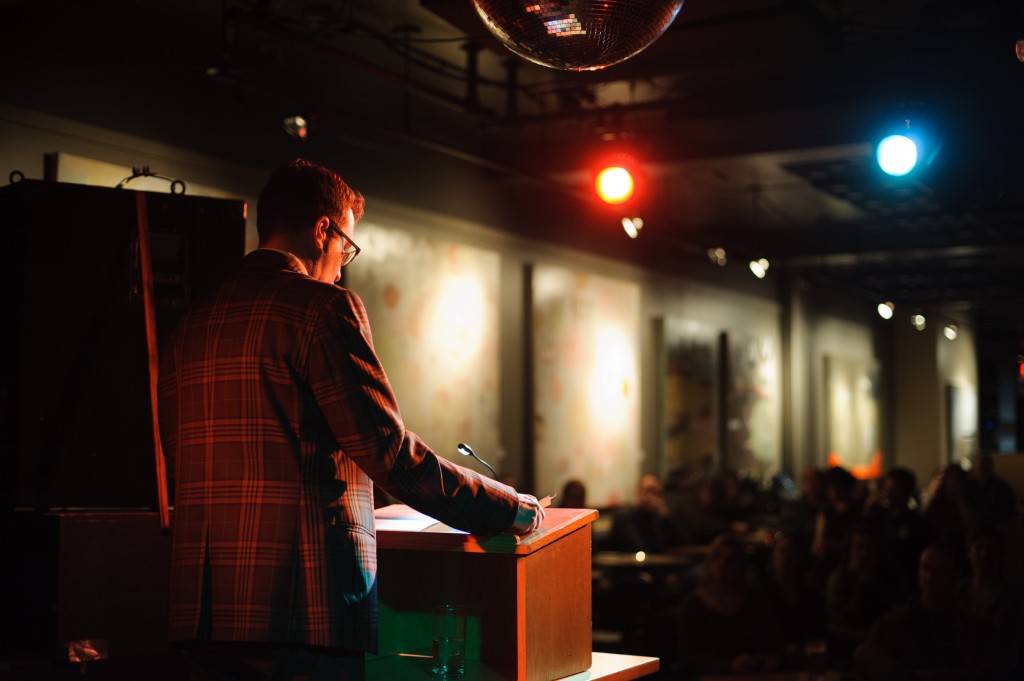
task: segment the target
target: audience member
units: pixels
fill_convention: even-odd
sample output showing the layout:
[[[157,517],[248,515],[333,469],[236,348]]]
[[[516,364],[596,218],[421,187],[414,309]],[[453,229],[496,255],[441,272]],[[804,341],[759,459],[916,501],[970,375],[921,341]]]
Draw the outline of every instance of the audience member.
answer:
[[[663,497],[663,487],[659,478],[651,473],[642,476],[638,484],[636,503],[619,510],[614,514],[611,531],[605,545],[608,550],[626,552],[643,551],[653,553],[664,553],[669,547],[680,546],[686,543],[681,531],[669,515],[667,506]]]
[[[854,648],[863,641],[879,616],[900,601],[902,596],[892,576],[884,568],[881,540],[876,532],[868,525],[862,525],[853,529],[848,535],[841,564],[829,577],[826,585],[825,598],[830,657],[835,665],[842,667],[851,661]]]
[[[744,544],[731,534],[749,527],[746,503],[736,477],[728,473],[694,479],[685,468],[675,475],[671,510],[659,477],[645,474],[638,484],[636,503],[615,513],[605,548],[618,551],[659,553],[684,543],[711,544],[696,586],[668,589],[656,579],[624,594],[636,613],[630,653],[656,654],[689,677],[805,669],[806,645],[827,639],[830,663],[841,671],[858,670],[864,680],[968,681],[1024,679],[1024,596],[1005,569],[1003,537],[1019,518],[1013,491],[993,474],[991,457],[983,457],[970,478],[958,465],[947,466],[938,474],[922,512],[918,501],[916,475],[906,467],[894,467],[881,479],[877,495],[866,505],[858,495],[859,482],[842,467],[804,469],[800,497],[782,508],[769,566],[753,567]],[[579,480],[568,480],[561,492],[560,505],[583,508],[585,488]],[[676,620],[680,647],[666,650],[656,631]],[[970,578],[956,584],[970,559]],[[757,572],[757,590],[747,584]]]
[[[921,492],[922,509],[926,509],[930,505],[931,501],[937,494],[938,489],[941,484],[946,468],[945,464],[934,470],[927,484]]]
[[[930,541],[928,525],[916,508],[917,478],[912,470],[901,467],[894,467],[886,475],[882,482],[878,497],[870,504],[866,512],[866,521],[878,531],[881,540],[884,555],[900,582],[900,588],[907,597],[916,587],[919,556]]]
[[[791,532],[777,532],[773,546],[769,578],[762,589],[773,625],[777,629],[780,645],[782,668],[790,670],[803,668],[804,663],[804,646],[808,641],[825,640],[824,602],[820,590],[812,587],[808,581],[809,543],[805,537]]]
[[[987,597],[975,600],[976,586],[972,583],[966,601],[958,598],[958,558],[956,549],[937,541],[925,549],[920,560],[918,594],[881,617],[855,655],[856,671],[861,678],[873,681],[948,680],[1008,681],[1021,678],[1019,660],[1020,635],[1016,625],[1006,625],[1001,632],[995,629],[1004,625],[991,619],[998,616],[989,606]],[[974,559],[984,573],[984,548],[979,548],[979,554]]]
[[[981,455],[973,469],[967,485],[967,495],[973,514],[972,530],[984,527],[998,527],[1013,520],[1017,514],[1017,499],[1012,487],[1002,478],[995,473],[995,457],[991,455]]]
[[[636,654],[660,649],[666,630],[665,620],[672,617],[671,603],[678,603],[678,581],[674,568],[630,561],[628,565],[602,571],[602,578],[594,584],[594,598],[595,622],[600,621],[601,626],[618,631],[622,639],[617,649],[621,652]],[[634,553],[640,551],[657,554],[684,543],[682,537],[669,516],[660,479],[656,475],[646,474],[638,482],[635,504],[618,510],[613,516],[611,530],[600,547],[612,551]]]
[[[679,661],[681,669],[689,679],[703,675],[771,671],[779,667],[777,630],[763,600],[746,587],[747,561],[744,544],[730,536],[724,535],[715,539],[707,556],[697,588],[683,602],[680,615],[680,640]]]
[[[969,502],[967,494],[967,473],[957,464],[950,464],[944,468],[926,506],[924,515],[932,538],[947,545],[954,550],[958,562],[961,567],[966,563],[966,538],[971,520]]]
[[[750,521],[754,509],[755,491],[750,489],[749,478],[742,481],[735,470],[725,469],[719,476],[721,483],[721,513],[729,523],[731,531],[738,532],[749,532],[751,525]]]
[[[687,462],[672,465],[667,474],[664,487],[664,497],[669,514],[677,525],[685,531],[687,527],[686,519],[691,515],[696,506],[696,490],[702,476],[698,474],[698,466]]]
[[[922,554],[919,565],[918,580],[919,593],[906,603],[883,615],[871,630],[865,642],[855,651],[855,668],[862,678],[880,681],[918,679],[917,672],[925,672],[924,678],[938,670],[956,668],[959,664],[960,640],[964,632],[954,604],[954,592],[957,579],[957,561],[955,551],[945,544],[937,543],[929,546]]]
[[[1004,578],[1003,546],[1001,537],[995,528],[989,527],[981,529],[973,535],[968,551],[971,575],[959,588],[958,605],[967,619],[966,653],[973,676],[993,679],[1002,678],[1024,679],[1024,660],[1021,656],[1024,631],[1021,613],[1023,605],[1020,592]]]
[[[1002,539],[1004,558],[1004,566],[1003,573],[1006,580],[1024,594],[1024,515],[1018,514],[1014,520],[1004,524],[997,529]]]
[[[817,583],[823,586],[828,577],[840,564],[845,541],[853,527],[863,520],[863,507],[856,494],[858,482],[854,476],[843,467],[833,466],[824,472],[826,501],[825,505],[816,515],[811,549],[814,560],[812,572]]]
[[[697,484],[691,503],[681,506],[675,515],[678,524],[683,528],[690,543],[705,545],[709,544],[719,535],[731,532],[747,532],[751,529],[749,521],[743,520],[727,502],[727,483],[722,475],[701,479]]]
[[[586,508],[586,489],[583,482],[575,478],[566,481],[560,493],[557,505],[564,508]]]
[[[816,519],[819,513],[823,511],[827,503],[825,473],[822,469],[812,466],[808,466],[803,471],[801,477],[801,488],[799,497],[795,500],[784,505],[781,510],[780,522],[783,528],[808,537],[813,536]]]

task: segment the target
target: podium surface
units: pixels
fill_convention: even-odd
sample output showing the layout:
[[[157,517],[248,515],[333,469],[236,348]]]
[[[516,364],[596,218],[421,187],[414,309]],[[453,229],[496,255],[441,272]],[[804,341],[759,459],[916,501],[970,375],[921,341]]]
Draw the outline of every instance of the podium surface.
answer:
[[[477,536],[454,530],[404,506],[396,505],[377,510],[379,625],[379,656],[431,654],[430,618],[433,606],[446,603],[461,605],[467,609],[466,668],[478,660],[498,678],[519,681],[553,681],[591,669],[591,524],[597,516],[596,510],[549,508],[540,529],[528,535]]]
[[[659,658],[594,652],[592,664],[589,669],[557,680],[558,681],[631,681],[654,673],[660,669]],[[431,659],[427,657],[394,656],[370,661],[366,664],[366,681],[412,681],[431,678]],[[466,665],[465,681],[504,681],[504,677],[486,667],[484,663],[469,661]]]

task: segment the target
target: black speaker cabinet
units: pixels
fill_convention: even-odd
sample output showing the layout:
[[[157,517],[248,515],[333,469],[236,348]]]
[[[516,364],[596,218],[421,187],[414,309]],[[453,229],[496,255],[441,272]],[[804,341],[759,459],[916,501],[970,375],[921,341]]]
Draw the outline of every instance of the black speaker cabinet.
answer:
[[[161,534],[157,512],[49,512],[23,511],[0,513],[0,540],[4,548],[4,559],[0,563],[0,633],[0,660],[15,655],[35,655],[67,662],[69,644],[86,641],[99,646],[110,659],[148,654],[166,647],[170,553],[170,537]]]
[[[145,323],[141,283],[135,191],[53,182],[25,180],[0,188],[0,217],[3,328],[0,332],[0,419],[0,508],[65,509],[156,508],[156,493]],[[235,268],[244,254],[245,208],[244,201],[144,192],[150,226],[158,337],[163,342],[186,306]]]

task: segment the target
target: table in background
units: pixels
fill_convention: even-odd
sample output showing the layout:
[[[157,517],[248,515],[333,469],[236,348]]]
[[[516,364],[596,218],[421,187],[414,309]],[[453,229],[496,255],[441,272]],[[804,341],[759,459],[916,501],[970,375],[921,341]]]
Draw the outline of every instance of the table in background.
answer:
[[[750,674],[725,675],[721,676],[701,676],[698,681],[809,681],[810,677],[806,671],[790,671],[788,672],[770,672]],[[823,681],[841,681],[842,677],[840,673],[834,670],[827,670],[824,674]]]
[[[599,551],[593,554],[592,561],[593,566],[599,568],[688,568],[700,564],[701,559],[679,553],[660,553]]]

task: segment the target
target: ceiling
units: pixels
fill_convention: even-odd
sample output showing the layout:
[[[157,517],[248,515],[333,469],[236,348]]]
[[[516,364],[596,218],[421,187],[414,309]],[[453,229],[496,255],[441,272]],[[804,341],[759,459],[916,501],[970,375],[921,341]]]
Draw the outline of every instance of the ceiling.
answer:
[[[301,113],[310,120],[310,144],[325,130],[336,137],[373,135],[467,164],[506,184],[537,187],[582,216],[617,221],[618,215],[590,212],[590,165],[604,152],[627,151],[642,162],[648,188],[639,207],[646,224],[635,243],[636,258],[666,271],[699,260],[708,268],[707,248],[724,246],[732,268],[758,256],[770,259],[769,277],[837,290],[868,306],[891,299],[899,309],[944,315],[1024,338],[1024,118],[1024,64],[1015,57],[1015,42],[1024,38],[1024,4],[1017,0],[930,1],[922,0],[686,0],[673,24],[649,49],[624,62],[596,72],[569,72],[544,68],[513,56],[489,35],[468,0],[254,0],[0,1],[0,38],[15,56],[0,67],[0,99],[55,113],[69,102],[92,102],[76,114],[128,131],[139,122],[124,113],[124,99],[106,93],[129,93],[140,108],[158,101],[165,115],[197,129],[196,101],[242,101],[253,114]],[[873,145],[885,128],[905,121],[942,144],[922,172],[902,179],[884,179],[873,163]],[[623,250],[624,232],[602,237]]]

